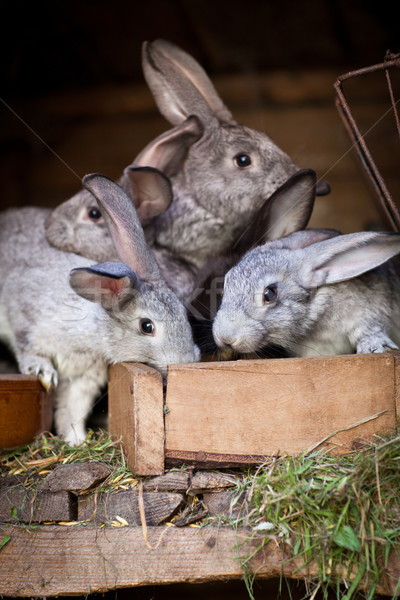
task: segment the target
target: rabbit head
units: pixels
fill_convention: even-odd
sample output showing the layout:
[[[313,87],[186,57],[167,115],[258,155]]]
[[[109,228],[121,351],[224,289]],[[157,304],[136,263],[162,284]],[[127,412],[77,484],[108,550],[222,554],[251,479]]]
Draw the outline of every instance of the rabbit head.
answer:
[[[83,185],[96,198],[109,228],[120,262],[109,262],[72,270],[70,277],[70,285],[78,295],[93,302],[100,302],[110,317],[109,338],[110,339],[108,361],[113,363],[125,360],[145,362],[158,369],[165,375],[167,364],[174,362],[193,362],[199,358],[198,348],[193,344],[192,335],[185,308],[166,284],[161,275],[155,258],[146,242],[143,230],[131,201],[119,185],[107,177],[92,173],[83,179]],[[144,186],[143,179],[158,179],[160,174],[153,170],[133,169],[130,174],[132,181],[140,180],[140,185]]]
[[[186,304],[192,317],[194,329],[195,340],[206,353],[215,349],[211,331],[211,323],[221,302],[224,277],[231,267],[239,261],[245,253],[255,247],[263,244],[267,241],[279,238],[306,227],[312,212],[315,197],[316,173],[310,169],[303,169],[298,171],[273,193],[271,197],[264,203],[252,221],[228,251],[211,258],[199,272],[196,281],[195,289],[191,297]]]
[[[317,347],[321,353],[341,353],[346,346],[350,352],[366,347],[360,340],[368,334],[371,327],[376,331],[376,313],[381,311],[390,293],[390,278],[383,272],[372,272],[370,285],[360,282],[359,277],[384,263],[400,252],[400,234],[365,232],[338,236],[335,232],[320,230],[298,231],[287,237],[270,242],[251,251],[226,275],[224,293],[220,309],[214,319],[213,332],[218,347],[228,346],[242,352],[254,352],[267,343],[273,343],[286,349],[290,354],[301,356],[312,355]],[[369,292],[374,289],[373,298]],[[368,317],[375,305],[375,311]]]
[[[157,218],[157,239],[161,245],[171,245],[182,254],[192,252],[191,258],[199,266],[210,256],[230,245],[246,226],[268,197],[294,173],[299,169],[291,160],[267,135],[238,124],[222,101],[202,67],[188,54],[173,44],[163,40],[143,44],[143,68],[145,77],[161,113],[175,126],[172,130],[161,135],[144,149],[135,160],[136,165],[149,165],[159,168],[172,179],[174,202],[166,213]],[[177,233],[190,226],[194,232],[190,239]],[[173,235],[164,233],[167,226],[176,228]],[[327,191],[326,184],[322,184],[321,192]],[[182,207],[184,202],[188,204],[184,211]]]
[[[101,209],[96,199],[89,190],[83,189],[74,196],[53,209],[47,218],[45,224],[46,240],[57,249],[67,252],[73,252],[97,261],[105,261],[117,258],[115,247]],[[140,222],[144,225],[168,208],[172,200],[172,196],[169,182],[165,175],[150,167],[138,169],[127,168],[121,179],[131,198]],[[148,172],[155,175],[148,176]]]

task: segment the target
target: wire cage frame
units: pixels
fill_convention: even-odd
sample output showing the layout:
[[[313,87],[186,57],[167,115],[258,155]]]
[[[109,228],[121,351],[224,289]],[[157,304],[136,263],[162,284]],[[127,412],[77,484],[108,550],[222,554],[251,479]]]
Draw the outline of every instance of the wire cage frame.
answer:
[[[400,101],[400,97],[396,99],[393,89],[392,77],[393,69],[400,69],[400,53],[393,54],[388,50],[383,62],[340,75],[334,84],[336,95],[335,103],[348,135],[369,181],[382,214],[390,227],[396,231],[400,231],[400,208],[394,200],[366,142],[365,137],[361,132],[351,109],[343,88],[343,84],[350,79],[383,70],[385,76],[393,115],[398,137],[400,142],[400,122],[398,108]]]

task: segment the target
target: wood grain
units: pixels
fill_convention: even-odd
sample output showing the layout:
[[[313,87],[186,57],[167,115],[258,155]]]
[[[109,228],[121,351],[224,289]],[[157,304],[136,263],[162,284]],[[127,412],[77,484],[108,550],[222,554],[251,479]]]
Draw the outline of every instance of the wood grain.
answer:
[[[110,368],[108,389],[109,403],[109,430],[112,436],[117,439],[121,438],[129,467],[136,475],[159,475],[163,473],[164,467],[164,431],[163,408],[163,389],[162,378],[159,372],[142,364],[128,363],[120,363]]]
[[[394,430],[396,421],[394,355],[361,355],[226,362],[172,366],[169,371],[166,400],[166,455],[177,459],[182,451],[182,458],[187,460],[188,453],[195,453],[200,458],[205,455],[212,460],[213,454],[220,459],[222,455],[229,454],[231,460],[236,455],[252,455],[257,458],[278,453],[296,454],[314,447],[327,447],[333,452],[339,454],[353,450],[356,437],[369,438],[378,432]]]
[[[111,521],[118,517],[124,519],[131,525],[141,525],[141,520],[139,506],[139,499],[137,490],[128,490],[110,494],[93,495],[88,498],[78,498],[78,521],[91,521],[98,524]],[[183,494],[167,492],[143,492],[144,513],[147,525],[158,525],[168,520],[179,508],[184,502],[184,498]]]
[[[0,571],[0,594],[11,597],[20,597],[70,595],[83,595],[136,586],[176,583],[196,583],[241,578],[243,574],[238,561],[238,547],[241,556],[247,556],[259,546],[260,539],[248,539],[248,533],[243,529],[234,530],[229,527],[191,528],[149,527],[147,543],[140,527],[105,528],[100,529],[93,526],[81,527],[43,526],[36,530],[8,526],[0,527],[0,541],[10,535],[10,539],[1,550]],[[289,560],[292,556],[272,540],[251,560],[251,566],[259,578],[271,578],[283,575],[297,579],[318,575],[315,563],[304,568],[302,558]],[[393,551],[376,592],[393,595],[399,574],[399,560]]]
[[[0,449],[21,446],[32,442],[35,436],[42,432],[51,430],[52,423],[53,395],[47,393],[36,377],[25,375],[0,375]]]
[[[28,523],[55,521],[71,521],[75,520],[77,515],[76,500],[72,493],[66,491],[62,491],[53,493],[49,492],[41,492],[35,493],[27,489],[22,485],[16,487],[0,490],[0,522],[9,523],[14,523],[21,522]]]

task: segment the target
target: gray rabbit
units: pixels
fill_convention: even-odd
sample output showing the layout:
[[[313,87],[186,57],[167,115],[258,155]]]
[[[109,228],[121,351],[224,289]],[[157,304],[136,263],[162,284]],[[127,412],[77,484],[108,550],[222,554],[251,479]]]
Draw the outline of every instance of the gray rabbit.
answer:
[[[141,219],[145,226],[146,239],[153,250],[163,276],[169,285],[181,299],[187,300],[193,291],[197,274],[209,258],[228,249],[249,224],[260,207],[283,182],[299,169],[288,156],[265,134],[238,124],[222,101],[204,70],[191,56],[173,44],[163,40],[143,44],[142,63],[145,77],[161,112],[174,127],[150,142],[134,161],[134,165],[156,167],[170,177],[173,187],[174,199],[167,211],[163,205],[152,219]],[[47,223],[47,239],[59,249],[80,253],[102,261],[102,243],[93,242],[90,250],[82,249],[73,237],[73,229],[58,231],[56,222],[60,215],[55,213]],[[131,196],[128,168],[119,181],[124,190]],[[317,184],[317,193],[322,194],[328,191],[326,182]]]
[[[164,274],[177,256],[182,261],[181,266],[187,273],[187,281],[182,290],[174,288],[181,297],[187,298],[193,287],[193,277],[209,258],[227,249],[247,226],[264,201],[291,175],[298,169],[291,159],[264,134],[238,124],[222,101],[204,70],[191,56],[165,39],[143,44],[142,63],[145,77],[161,113],[175,127],[150,143],[135,160],[135,164],[157,167],[170,177],[174,194],[174,201],[166,212],[153,219],[151,239],[158,249],[156,256]]]
[[[310,169],[301,169],[289,178],[283,185],[279,187],[263,205],[247,228],[238,238],[230,249],[211,258],[196,276],[196,285],[192,296],[186,304],[189,310],[195,339],[203,353],[208,354],[213,353],[216,349],[211,330],[212,321],[221,302],[224,276],[243,256],[250,249],[267,241],[279,238],[306,227],[311,216],[314,204],[316,183],[316,172]],[[270,356],[270,347],[266,351]],[[225,352],[225,357],[230,353]]]
[[[307,230],[294,233],[284,238],[269,242],[248,252],[226,275],[223,299],[213,325],[213,334],[218,346],[222,348],[228,347],[240,352],[255,352],[267,343],[274,343],[282,347],[292,356],[310,356],[336,354],[380,352],[398,348],[400,343],[400,282],[398,258],[394,258],[400,251],[400,233],[362,232],[332,237],[320,231]]]
[[[118,259],[109,229],[95,198],[88,190],[83,189],[75,195],[52,210],[48,209],[40,209],[47,211],[45,223],[45,231],[48,242],[56,248],[68,252],[73,252],[100,262],[112,259]],[[139,221],[144,225],[148,224],[151,219],[167,209],[172,201],[169,181],[161,177],[148,177],[146,172],[151,172],[152,168],[133,169],[127,168],[120,179],[120,183],[133,201]]]
[[[21,373],[38,375],[46,389],[56,386],[55,431],[73,445],[85,439],[85,420],[101,387],[107,382],[107,365],[123,361],[139,361],[155,367],[165,376],[168,363],[191,362],[199,360],[199,350],[194,344],[185,308],[162,279],[155,259],[147,245],[132,202],[116,183],[104,176],[93,174],[83,178],[83,185],[97,200],[110,229],[121,262],[108,262],[99,264],[78,255],[59,251],[48,244],[44,234],[45,216],[41,210],[33,208],[12,209],[0,214],[0,339],[8,344],[15,354]],[[153,171],[146,174],[152,187],[161,179],[161,186],[166,189],[164,176]]]

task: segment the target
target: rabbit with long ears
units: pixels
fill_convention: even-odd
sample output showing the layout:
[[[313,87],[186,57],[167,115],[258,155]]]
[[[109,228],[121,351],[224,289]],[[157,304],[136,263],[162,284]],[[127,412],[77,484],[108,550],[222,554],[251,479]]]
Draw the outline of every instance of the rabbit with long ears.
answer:
[[[145,228],[146,238],[153,250],[163,276],[171,289],[185,302],[193,291],[197,274],[209,258],[230,247],[247,226],[261,206],[279,185],[298,169],[288,156],[266,135],[238,124],[220,98],[204,70],[190,55],[169,42],[159,40],[143,45],[143,64],[144,74],[161,112],[174,126],[147,145],[134,161],[132,165],[158,168],[172,179],[174,200],[170,207],[153,195],[150,201],[137,204],[135,190],[128,166],[118,183],[133,200],[140,219]],[[99,261],[109,256],[113,248],[106,228],[90,194],[83,190],[52,212],[46,223],[46,235],[49,242],[60,250],[75,252]],[[328,194],[329,188],[325,182],[319,182],[316,187],[317,194]]]
[[[45,223],[46,238],[51,245],[66,252],[73,252],[100,262],[118,258],[107,224],[93,194],[83,188],[75,195],[52,210],[47,209],[47,217]],[[160,174],[149,178],[146,173],[157,171],[149,167],[139,169],[127,168],[120,179],[121,185],[132,199],[139,220],[144,226],[150,222],[152,218],[164,212],[169,206],[172,200],[169,181]]]
[[[56,387],[55,428],[70,443],[80,443],[85,437],[85,420],[101,387],[107,382],[107,365],[123,361],[139,361],[155,367],[165,376],[168,363],[191,362],[199,360],[199,350],[194,344],[185,308],[161,278],[157,264],[145,240],[144,234],[131,201],[118,185],[106,177],[94,174],[83,178],[83,185],[93,194],[100,206],[122,262],[109,262],[98,264],[78,255],[59,251],[50,246],[45,239],[43,212],[31,208],[5,211],[0,217],[0,338],[10,346],[15,354],[21,373],[38,375],[46,388]],[[149,171],[150,187],[159,175]]]
[[[211,330],[212,321],[220,304],[223,288],[224,275],[238,262],[247,251],[270,240],[276,239],[305,228],[309,221],[314,205],[316,182],[316,172],[310,169],[303,169],[298,171],[273,193],[269,199],[264,203],[252,221],[228,251],[221,253],[210,259],[197,275],[195,289],[187,305],[192,318],[195,340],[206,354],[216,349]]]
[[[175,126],[151,142],[135,159],[134,164],[155,166],[171,178],[174,200],[168,210],[153,219],[146,231],[151,245],[155,247],[157,259],[168,282],[181,298],[187,298],[193,289],[195,273],[212,257],[228,248],[245,229],[261,206],[298,168],[291,160],[267,135],[238,124],[222,101],[204,70],[191,56],[173,44],[163,40],[158,40],[143,45],[143,68],[145,77],[161,113]],[[169,265],[175,265],[177,260],[181,260],[181,269],[186,271],[186,281],[178,287],[168,275]],[[326,183],[316,189],[326,194]]]
[[[245,255],[239,263],[226,274],[224,293],[220,308],[213,323],[213,332],[217,345],[222,348],[228,347],[240,352],[253,352],[267,343],[273,343],[282,347],[292,356],[307,356],[354,353],[382,352],[400,347],[400,280],[398,258],[394,258],[400,251],[400,233],[364,232],[336,236],[328,239],[317,230],[298,232],[256,248]]]

